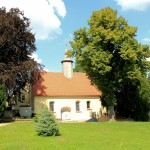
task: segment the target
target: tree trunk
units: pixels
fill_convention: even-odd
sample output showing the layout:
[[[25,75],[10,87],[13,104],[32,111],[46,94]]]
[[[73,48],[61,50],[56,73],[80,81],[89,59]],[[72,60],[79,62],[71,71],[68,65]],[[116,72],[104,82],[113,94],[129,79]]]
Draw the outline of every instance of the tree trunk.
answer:
[[[115,115],[114,106],[110,106],[109,108],[110,114],[110,120],[108,121],[115,121]]]

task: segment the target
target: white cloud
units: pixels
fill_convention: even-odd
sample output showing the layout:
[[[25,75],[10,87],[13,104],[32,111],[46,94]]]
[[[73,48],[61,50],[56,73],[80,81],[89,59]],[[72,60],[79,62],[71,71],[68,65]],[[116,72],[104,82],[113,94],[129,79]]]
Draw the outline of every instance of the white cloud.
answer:
[[[146,45],[150,45],[150,38],[143,38],[142,40],[141,38],[141,43]]]
[[[150,42],[150,38],[144,38],[143,41],[146,42]]]
[[[118,2],[116,3],[121,6],[123,10],[136,10],[143,11],[148,8],[149,5],[150,7],[150,0],[114,0]]]
[[[61,22],[59,17],[65,17],[66,13],[66,11],[64,3],[62,0],[0,0],[0,7],[6,7],[7,11],[8,10],[11,8],[17,7],[22,11],[24,11],[25,16],[29,18],[31,20],[31,24],[30,26],[32,29],[33,33],[35,33],[36,39],[41,40],[47,39],[50,38],[54,38],[58,35],[62,33],[61,26]]]
[[[32,53],[32,55],[30,57],[33,59],[35,59],[33,60],[41,64],[42,60],[40,59],[36,53]],[[42,67],[44,67],[43,70],[47,72],[49,72],[49,69],[44,66]]]
[[[38,56],[36,53],[32,53],[32,55],[30,57],[34,59],[34,61],[37,61],[39,63],[43,62],[42,61]]]

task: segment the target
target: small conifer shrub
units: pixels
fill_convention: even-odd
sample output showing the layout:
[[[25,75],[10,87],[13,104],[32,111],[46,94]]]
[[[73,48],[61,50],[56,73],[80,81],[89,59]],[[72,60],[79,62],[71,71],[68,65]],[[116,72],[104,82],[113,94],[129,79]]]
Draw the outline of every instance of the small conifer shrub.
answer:
[[[35,128],[38,134],[38,135],[47,136],[56,136],[60,135],[59,130],[55,117],[51,111],[49,110],[48,109],[46,106],[43,106],[39,114],[35,116],[34,120],[35,124]]]

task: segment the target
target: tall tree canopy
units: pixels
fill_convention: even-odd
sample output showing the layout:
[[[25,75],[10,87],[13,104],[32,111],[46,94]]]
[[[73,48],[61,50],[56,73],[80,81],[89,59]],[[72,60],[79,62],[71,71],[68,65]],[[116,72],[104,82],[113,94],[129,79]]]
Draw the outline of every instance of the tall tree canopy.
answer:
[[[116,11],[108,7],[94,12],[88,21],[88,27],[81,28],[74,32],[74,40],[70,42],[73,49],[71,53],[72,56],[75,56],[76,60],[76,65],[82,68],[96,85],[102,90],[103,95],[102,99],[107,106],[116,106],[117,111],[123,116],[128,117],[133,117],[137,111],[137,104],[141,99],[139,94],[141,85],[141,80],[146,77],[146,73],[150,68],[150,63],[146,60],[150,55],[149,46],[140,44],[136,39],[137,28],[132,26],[128,25],[127,21],[122,17],[118,17]],[[122,107],[122,110],[118,109]],[[126,103],[126,106],[123,105]]]
[[[23,12],[16,8],[13,8],[6,12],[6,8],[0,8],[0,84],[4,84],[6,88],[6,90],[8,99],[9,101],[11,96],[16,97],[14,98],[20,97],[21,93],[21,90],[28,84],[32,84],[37,80],[39,76],[39,70],[43,69],[41,68],[43,67],[31,58],[31,54],[36,51],[35,43],[35,39],[34,35],[31,31],[30,26],[29,28],[30,23],[29,19],[24,16]]]

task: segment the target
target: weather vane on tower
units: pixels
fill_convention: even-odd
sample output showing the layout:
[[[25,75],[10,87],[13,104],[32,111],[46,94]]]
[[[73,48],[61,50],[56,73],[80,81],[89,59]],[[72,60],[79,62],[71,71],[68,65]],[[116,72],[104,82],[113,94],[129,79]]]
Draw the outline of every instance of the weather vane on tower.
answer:
[[[66,49],[68,49],[68,40],[67,39],[65,40],[66,44]]]

